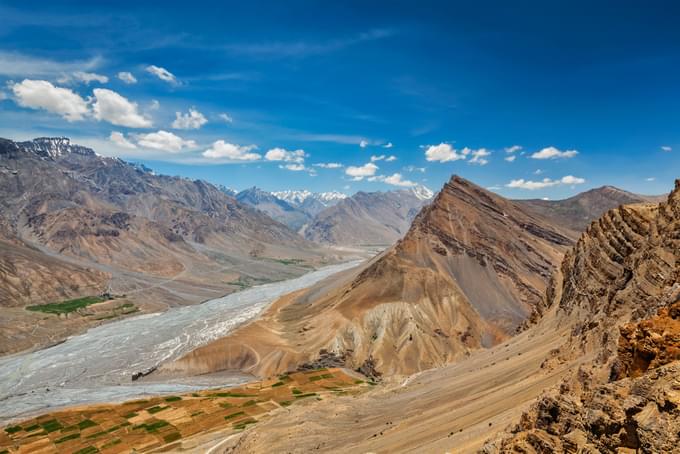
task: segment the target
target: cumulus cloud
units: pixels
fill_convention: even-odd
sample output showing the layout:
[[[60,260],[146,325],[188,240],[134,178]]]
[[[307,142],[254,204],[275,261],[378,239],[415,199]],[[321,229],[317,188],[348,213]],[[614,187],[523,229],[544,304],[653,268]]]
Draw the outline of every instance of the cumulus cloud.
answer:
[[[358,181],[368,177],[374,176],[377,170],[378,170],[378,166],[371,162],[370,162],[362,166],[349,166],[345,171],[346,175],[353,177],[354,180]]]
[[[203,114],[194,108],[190,108],[188,114],[183,114],[180,112],[176,112],[176,119],[173,121],[172,126],[175,129],[198,129],[202,126],[207,123],[208,120],[206,118]]]
[[[367,141],[362,139],[359,143],[359,146],[362,148],[366,148],[368,146],[368,142]]]
[[[409,180],[404,180],[400,173],[395,173],[391,176],[381,177],[379,180],[387,184],[403,187],[412,187],[418,185],[414,182]]]
[[[110,135],[109,140],[118,146],[122,148],[131,149],[135,149],[138,147],[126,138],[122,133],[116,131],[112,131]]]
[[[660,147],[662,151],[666,152],[670,152],[672,151],[672,147],[668,146],[662,146]]]
[[[229,115],[226,113],[220,113],[219,116],[220,119],[227,123],[233,123],[233,118]]]
[[[313,166],[323,168],[330,169],[334,169],[341,168],[344,166],[343,165],[339,163],[335,163],[331,162],[332,163],[319,163],[313,164]]]
[[[377,156],[378,155],[373,155],[370,157],[370,161],[372,162],[376,162],[382,160],[383,160],[387,157],[385,155],[381,155]]]
[[[428,146],[425,152],[426,160],[431,161],[445,162],[461,160],[465,160],[465,155],[461,154],[448,143],[441,143],[438,145],[432,145]]]
[[[423,167],[418,167],[411,165],[404,167],[403,170],[409,172],[416,172],[425,173],[426,169]]]
[[[523,147],[518,145],[512,145],[514,146],[507,147],[504,149],[506,153],[514,153],[523,149]]]
[[[151,133],[137,135],[137,142],[139,146],[152,149],[164,151],[171,153],[177,153],[181,151],[185,148],[192,148],[196,147],[196,143],[192,140],[185,140],[175,134],[160,129],[159,131]]]
[[[93,112],[96,119],[102,121],[106,121],[115,125],[133,128],[145,128],[153,126],[151,120],[145,117],[138,112],[138,105],[112,90],[98,88],[93,90],[94,96]]]
[[[383,148],[389,149],[393,147],[393,144],[390,142],[389,142],[385,144],[384,143]]]
[[[124,72],[120,72],[117,74],[117,78],[127,84],[133,84],[137,83],[137,80],[135,76],[130,72],[122,71]]]
[[[570,158],[575,157],[578,153],[578,151],[574,150],[561,151],[555,147],[550,146],[532,154],[530,158],[537,159],[551,159]]]
[[[300,149],[292,151],[289,151],[283,148],[276,147],[267,151],[265,155],[265,159],[269,161],[280,161],[298,163],[303,163],[306,156],[307,156],[304,150]]]
[[[568,175],[556,180],[545,178],[540,181],[534,181],[521,179],[513,180],[509,183],[505,187],[531,190],[543,189],[545,188],[562,185],[572,185],[583,184],[587,180],[581,178]]]
[[[106,76],[95,73],[89,72],[77,71],[73,73],[73,79],[87,84],[94,82],[103,83],[101,84],[107,83],[110,79]]]
[[[87,102],[80,96],[69,89],[55,86],[48,81],[40,80],[32,80],[26,79],[21,82],[10,85],[17,102],[20,106],[35,109],[40,109],[57,114],[70,122],[81,120],[88,115],[89,111]]]
[[[463,151],[464,156],[465,155],[469,154],[473,157],[467,163],[480,165],[482,166],[488,164],[488,159],[486,159],[491,153],[487,149],[483,148],[477,149],[478,150],[473,150],[465,148]]]
[[[226,142],[223,140],[219,140],[214,142],[211,148],[202,153],[203,156],[210,159],[221,159],[235,161],[255,161],[261,158],[261,154],[250,152],[258,147],[251,145],[243,146]]]
[[[516,158],[516,155],[505,156],[504,160],[510,162],[514,162]]]
[[[397,157],[393,155],[388,156],[385,160],[387,162],[391,162],[397,160]]]
[[[164,81],[172,84],[176,84],[177,80],[174,74],[173,74],[165,68],[153,65],[146,66],[146,71]]]

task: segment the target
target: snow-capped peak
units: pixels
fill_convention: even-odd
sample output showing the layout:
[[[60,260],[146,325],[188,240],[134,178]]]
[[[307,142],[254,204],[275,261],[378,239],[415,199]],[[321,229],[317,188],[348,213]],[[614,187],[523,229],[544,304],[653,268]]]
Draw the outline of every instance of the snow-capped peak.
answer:
[[[94,151],[88,148],[78,145],[72,144],[69,138],[65,137],[40,137],[30,141],[22,142],[18,144],[28,150],[41,156],[46,156],[52,158],[57,158],[64,155],[72,153],[91,156],[95,155]]]
[[[287,190],[283,191],[272,192],[274,196],[289,203],[296,205],[300,205],[310,198],[316,200],[324,205],[335,202],[347,198],[346,194],[340,192],[334,191],[318,193],[314,193],[307,190]]]
[[[413,187],[412,186],[411,190],[418,199],[423,200],[427,200],[431,199],[434,195],[434,192],[425,186],[423,185],[417,185]]]

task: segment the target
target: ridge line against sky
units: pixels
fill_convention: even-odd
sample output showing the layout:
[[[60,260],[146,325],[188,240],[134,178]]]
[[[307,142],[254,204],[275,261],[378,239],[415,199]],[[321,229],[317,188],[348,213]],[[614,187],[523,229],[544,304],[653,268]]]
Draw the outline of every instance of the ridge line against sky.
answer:
[[[555,6],[532,1],[515,8],[499,2],[494,8],[447,2],[402,3],[354,2],[329,6],[297,2],[254,5],[171,4],[161,7],[149,2],[117,3],[115,7],[81,2],[32,2],[30,6],[8,0],[0,5],[4,26],[0,33],[0,136],[23,140],[39,136],[66,136],[103,154],[146,164],[158,172],[203,179],[237,189],[256,185],[270,191],[290,189],[354,192],[406,188],[421,184],[437,190],[454,172],[510,198],[562,198],[606,183],[639,193],[661,193],[669,190],[680,166],[678,131],[678,85],[674,80],[680,65],[680,33],[671,21],[675,4],[588,3]]]

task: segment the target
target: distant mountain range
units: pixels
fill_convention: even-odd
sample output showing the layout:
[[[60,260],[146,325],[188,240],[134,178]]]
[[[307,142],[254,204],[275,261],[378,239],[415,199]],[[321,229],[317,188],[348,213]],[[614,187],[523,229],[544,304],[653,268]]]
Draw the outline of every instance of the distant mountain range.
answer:
[[[345,245],[390,245],[400,238],[408,229],[410,223],[422,206],[430,200],[433,195],[432,191],[422,185],[410,189],[371,193],[359,192],[351,196],[338,192],[283,191],[270,193],[255,187],[250,188],[233,195],[239,202],[252,206],[296,231],[309,240],[325,244]]]

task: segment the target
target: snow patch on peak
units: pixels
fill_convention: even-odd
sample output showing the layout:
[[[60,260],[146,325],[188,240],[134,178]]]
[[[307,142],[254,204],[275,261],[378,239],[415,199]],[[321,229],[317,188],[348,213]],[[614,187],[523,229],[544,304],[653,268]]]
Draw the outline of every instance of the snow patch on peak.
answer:
[[[417,198],[421,200],[427,200],[431,199],[434,195],[434,192],[430,189],[423,185],[416,185],[410,189]]]
[[[44,157],[57,158],[72,153],[89,156],[96,156],[95,152],[89,148],[78,145],[72,144],[69,138],[65,137],[40,137],[29,141],[17,143],[22,147],[32,152]]]
[[[346,194],[336,191],[314,193],[307,190],[287,190],[283,191],[272,192],[274,196],[289,203],[296,205],[302,204],[308,199],[313,199],[325,205],[336,203],[348,197]]]

